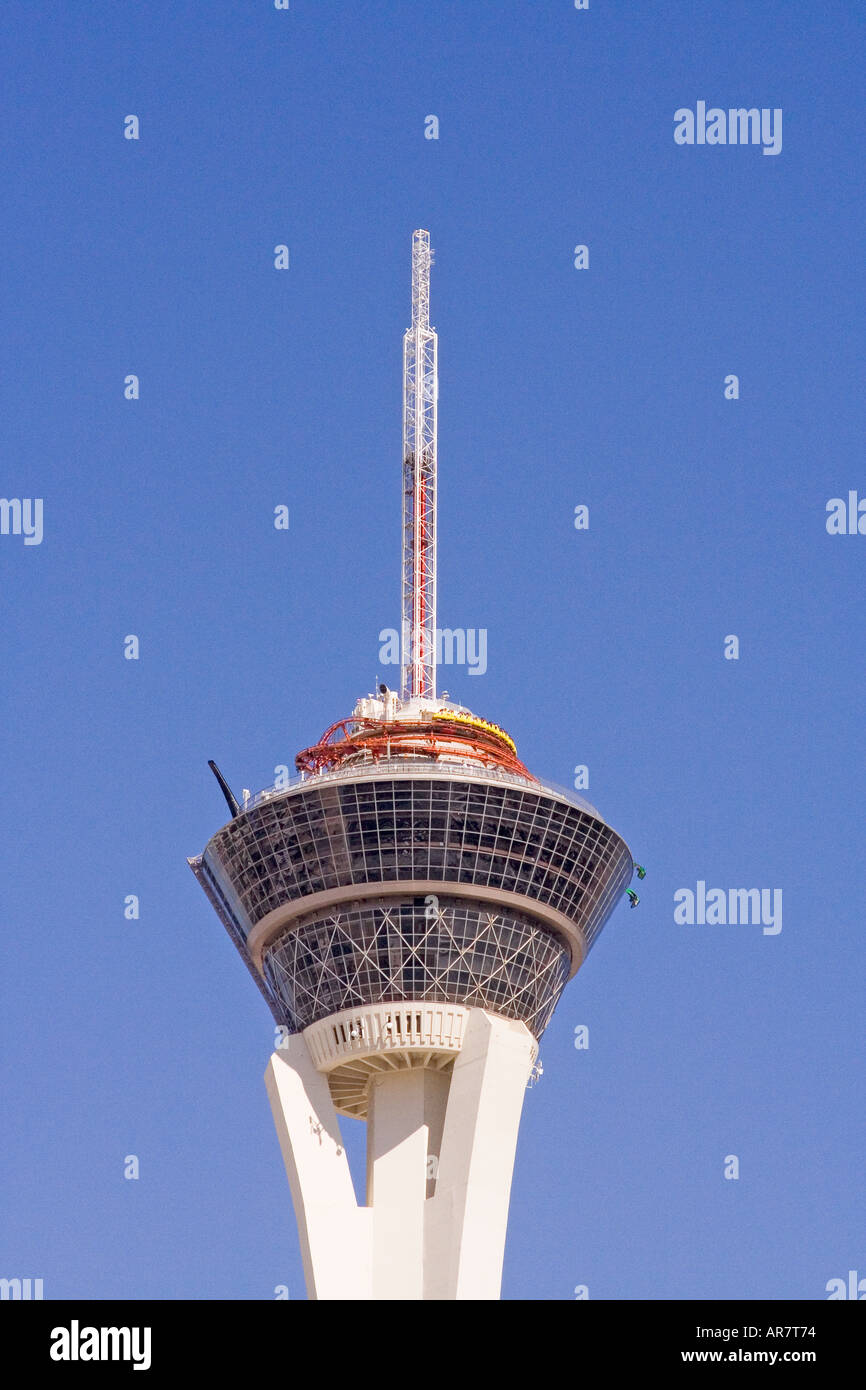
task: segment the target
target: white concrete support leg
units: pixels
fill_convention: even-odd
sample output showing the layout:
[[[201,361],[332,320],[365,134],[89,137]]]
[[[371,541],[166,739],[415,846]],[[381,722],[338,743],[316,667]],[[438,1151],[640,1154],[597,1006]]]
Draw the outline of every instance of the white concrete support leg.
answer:
[[[295,1208],[308,1295],[312,1299],[362,1300],[372,1298],[372,1211],[357,1205],[348,1163],[326,1077],[315,1069],[302,1035],[291,1035],[285,1048],[275,1050],[266,1069],[265,1080]]]
[[[368,1206],[373,1207],[373,1298],[387,1300],[411,1300],[424,1298],[424,1256],[425,1210],[428,1181],[428,1159],[436,1154],[430,1143],[439,1144],[450,1078],[439,1071],[419,1068],[399,1071],[376,1078],[371,1088],[367,1140]]]
[[[526,1026],[473,1008],[463,1046],[454,1065],[444,1125],[435,1195],[426,1204],[424,1299],[499,1299],[508,1210],[519,1122],[536,1044]]]

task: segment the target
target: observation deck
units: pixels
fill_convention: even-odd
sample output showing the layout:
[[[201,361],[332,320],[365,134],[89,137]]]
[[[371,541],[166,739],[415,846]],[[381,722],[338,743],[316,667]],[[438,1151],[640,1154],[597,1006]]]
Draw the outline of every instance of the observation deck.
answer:
[[[319,769],[248,799],[236,817],[214,835],[192,867],[279,1021],[295,1033],[345,1010],[404,1001],[478,1007],[521,1021],[540,1038],[567,980],[576,972],[632,875],[633,861],[627,845],[590,803],[532,775],[520,763],[504,730],[451,707],[437,723],[410,707],[391,720],[359,716],[346,723],[330,766],[326,763],[327,737],[313,747]],[[467,753],[464,738],[481,744]],[[297,765],[310,766],[308,749]]]

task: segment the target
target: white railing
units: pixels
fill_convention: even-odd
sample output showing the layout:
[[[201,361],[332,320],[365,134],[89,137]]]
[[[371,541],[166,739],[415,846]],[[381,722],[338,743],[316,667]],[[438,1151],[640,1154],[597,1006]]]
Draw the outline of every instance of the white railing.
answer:
[[[244,798],[241,810],[246,812],[307,784],[318,786],[332,782],[368,780],[389,776],[428,780],[444,778],[472,781],[485,781],[535,790],[541,788],[598,818],[602,819],[594,806],[574,792],[546,779],[523,776],[517,773],[498,768],[490,768],[458,759],[434,761],[430,759],[401,757],[353,762],[325,772],[313,774],[300,773],[285,780],[280,784]]]
[[[468,1009],[459,1005],[427,1001],[417,1002],[409,1000],[368,1005],[341,1011],[307,1027],[303,1032],[314,1063],[319,1070],[329,1070],[351,1058],[362,1058],[385,1052],[458,1052],[462,1044]]]

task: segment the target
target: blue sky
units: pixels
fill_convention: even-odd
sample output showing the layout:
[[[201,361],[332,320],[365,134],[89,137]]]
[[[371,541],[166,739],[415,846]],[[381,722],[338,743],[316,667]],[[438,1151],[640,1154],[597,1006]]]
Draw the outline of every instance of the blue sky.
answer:
[[[44,500],[43,543],[2,534],[2,1043],[5,1059],[0,1276],[43,1277],[46,1297],[271,1298],[276,1284],[305,1296],[292,1209],[263,1083],[273,1022],[185,863],[224,821],[224,805],[205,763],[215,757],[235,787],[264,787],[380,676],[378,633],[399,621],[401,335],[408,323],[410,232],[427,226],[436,252],[431,317],[440,334],[440,624],[488,630],[488,671],[442,673],[449,693],[508,729],[532,770],[567,786],[586,763],[590,798],[649,868],[636,912],[619,906],[542,1039],[543,1078],[527,1095],[515,1171],[503,1293],[507,1299],[685,1298],[824,1298],[827,1280],[866,1268],[863,1234],[863,583],[866,537],[826,533],[827,500],[866,490],[863,462],[863,10],[855,1],[616,4],[612,0],[404,3],[121,2],[39,6],[7,0],[0,147],[4,237],[0,495]],[[676,145],[673,112],[697,104],[783,110],[783,148]],[[783,889],[783,928],[675,923],[674,893],[697,884]],[[353,1163],[360,1160],[360,1126],[346,1125]],[[140,920],[124,920],[125,895],[140,896]],[[140,660],[123,659],[125,635],[140,637]],[[126,115],[139,115],[140,140],[123,139]],[[140,400],[123,399],[127,374],[140,377]],[[290,507],[289,531],[273,529],[276,505]],[[274,246],[286,243],[291,268],[274,270]],[[590,507],[589,530],[574,530],[575,505]],[[140,1180],[123,1179],[127,1154],[139,1156]],[[589,269],[574,269],[575,245],[589,246]],[[727,635],[739,636],[739,660],[724,659]]]

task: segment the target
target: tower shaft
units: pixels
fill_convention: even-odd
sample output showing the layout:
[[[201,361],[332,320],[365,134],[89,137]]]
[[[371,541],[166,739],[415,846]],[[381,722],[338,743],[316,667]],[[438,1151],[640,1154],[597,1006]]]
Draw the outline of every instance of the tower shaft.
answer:
[[[437,333],[429,324],[430,269],[432,257],[427,230],[415,230],[412,245],[412,324],[403,337],[403,508],[402,579],[402,698],[436,698],[436,542],[438,347]]]

